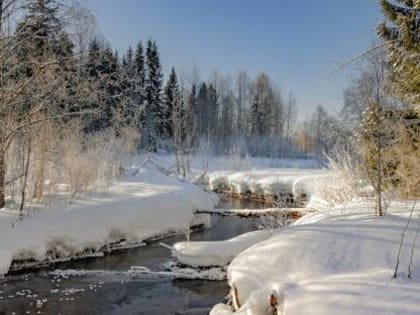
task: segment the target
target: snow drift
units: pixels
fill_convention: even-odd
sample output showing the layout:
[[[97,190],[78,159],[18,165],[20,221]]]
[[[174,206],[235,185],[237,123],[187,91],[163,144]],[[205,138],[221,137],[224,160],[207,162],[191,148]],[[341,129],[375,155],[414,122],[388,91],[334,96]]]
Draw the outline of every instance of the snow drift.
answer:
[[[397,280],[392,278],[402,232],[407,222],[407,218],[389,215],[385,217],[371,217],[367,216],[346,220],[336,220],[292,226],[278,232],[271,238],[245,250],[234,259],[228,269],[229,284],[236,290],[240,310],[235,314],[259,315],[266,314],[270,307],[268,297],[272,295],[276,297],[276,309],[279,314],[337,314],[337,309],[342,315],[365,314],[419,314],[418,298],[420,291],[420,245],[414,244],[418,231],[419,219],[413,219],[406,232],[400,258],[400,266]],[[212,309],[211,315],[233,314],[227,306],[219,305]],[[407,278],[408,269],[413,243],[414,247],[412,279]]]
[[[229,264],[232,260],[235,257],[245,249],[253,245],[269,238],[273,233],[269,230],[261,230],[245,233],[225,241],[211,241],[189,242],[179,242],[173,245],[173,256],[181,263],[189,266],[198,267],[202,267],[219,266],[223,267]]]
[[[21,221],[17,221],[12,217],[0,212],[0,264],[0,275],[6,274],[11,266],[12,261],[30,261],[34,262],[64,260],[102,251],[109,244],[121,242],[125,244],[138,244],[143,240],[161,236],[165,234],[183,231],[190,225],[194,224],[195,217],[193,213],[196,209],[208,208],[213,209],[217,201],[215,197],[203,191],[197,186],[167,177],[157,172],[141,169],[136,176],[128,177],[113,185],[106,194],[96,194],[82,200],[75,201],[70,205],[62,209],[42,210]]]

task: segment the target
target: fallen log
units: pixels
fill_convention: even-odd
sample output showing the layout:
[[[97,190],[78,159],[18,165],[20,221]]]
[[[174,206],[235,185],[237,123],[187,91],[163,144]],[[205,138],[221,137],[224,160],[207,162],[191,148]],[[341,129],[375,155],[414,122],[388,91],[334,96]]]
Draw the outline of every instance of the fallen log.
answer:
[[[226,216],[254,217],[269,216],[276,216],[280,217],[281,216],[295,218],[300,218],[309,211],[303,208],[266,208],[264,209],[214,209],[210,210],[200,209],[195,211],[196,214],[206,214]]]

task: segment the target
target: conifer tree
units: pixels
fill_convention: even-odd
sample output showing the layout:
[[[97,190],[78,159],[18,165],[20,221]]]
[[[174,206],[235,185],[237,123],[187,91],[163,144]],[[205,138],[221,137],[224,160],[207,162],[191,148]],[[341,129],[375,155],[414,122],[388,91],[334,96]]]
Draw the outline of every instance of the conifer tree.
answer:
[[[381,23],[378,28],[378,34],[388,43],[388,54],[390,62],[392,66],[392,81],[397,95],[403,100],[410,104],[420,108],[420,1],[416,0],[397,0],[393,1],[387,0],[381,0],[380,2],[384,15],[392,24]]]
[[[156,43],[149,40],[147,46],[146,54],[147,60],[147,75],[145,85],[145,115],[146,133],[148,149],[154,152],[157,152],[157,139],[163,134],[164,126],[162,122],[163,120],[164,112],[161,99],[162,81],[162,72],[157,48]]]
[[[216,89],[213,84],[209,84],[207,91],[207,107],[206,111],[207,115],[206,128],[207,132],[213,136],[215,135],[216,131],[219,107],[219,97],[217,92]]]
[[[207,85],[204,81],[200,86],[200,88],[197,97],[197,104],[196,111],[195,115],[197,120],[198,132],[200,136],[206,135],[208,130],[207,129],[208,114],[207,113],[208,106]]]
[[[185,130],[186,136],[189,140],[187,145],[194,147],[197,143],[197,118],[196,120],[197,114],[197,97],[196,86],[194,83],[191,88],[185,110]]]
[[[143,47],[141,41],[138,41],[133,57],[134,83],[133,101],[136,107],[137,119],[137,124],[139,129],[142,134],[146,130],[145,115],[145,90],[146,72]]]
[[[181,111],[180,104],[181,106],[179,91],[178,82],[176,74],[174,68],[172,68],[169,77],[168,81],[165,87],[164,94],[164,107],[162,124],[163,126],[163,137],[172,139],[176,130],[182,122],[181,121]]]
[[[144,88],[146,77],[146,72],[145,65],[143,48],[142,43],[140,40],[137,45],[134,58],[135,68],[136,73],[138,81],[138,85],[142,88]]]

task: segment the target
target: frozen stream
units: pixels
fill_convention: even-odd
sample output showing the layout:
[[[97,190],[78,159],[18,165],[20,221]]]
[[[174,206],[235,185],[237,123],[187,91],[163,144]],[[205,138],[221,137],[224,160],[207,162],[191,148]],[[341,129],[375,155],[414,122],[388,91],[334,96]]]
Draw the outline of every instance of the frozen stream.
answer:
[[[0,282],[0,314],[135,314],[206,314],[211,306],[223,301],[228,292],[228,287],[225,281],[149,279],[131,276],[123,272],[128,270],[133,266],[145,266],[155,270],[163,270],[161,265],[170,259],[170,251],[162,247],[157,242],[144,247],[128,250],[104,257],[65,263],[57,265],[53,268],[90,270],[94,272],[82,276],[63,278],[58,278],[49,274],[49,270],[43,270],[32,273],[22,274],[8,277]],[[191,236],[191,240],[224,240],[242,233],[258,229],[262,222],[257,218],[247,218],[212,216],[212,228],[197,232]],[[259,204],[242,201],[221,202],[219,207],[232,208],[261,208]],[[185,240],[185,236],[179,235],[162,240],[168,244]]]

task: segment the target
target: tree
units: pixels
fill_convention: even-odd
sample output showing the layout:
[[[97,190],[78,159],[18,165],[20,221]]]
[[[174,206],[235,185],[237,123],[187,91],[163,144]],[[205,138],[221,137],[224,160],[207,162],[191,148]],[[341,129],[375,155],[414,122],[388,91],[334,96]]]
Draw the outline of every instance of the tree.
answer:
[[[296,101],[292,93],[289,93],[289,97],[285,107],[285,123],[286,143],[290,143],[292,133],[294,124],[295,121],[297,116]]]
[[[164,108],[162,124],[163,124],[163,136],[170,139],[173,139],[175,134],[178,129],[181,122],[180,107],[180,99],[178,83],[177,77],[174,68],[172,68],[166,85],[164,91]]]
[[[384,22],[379,25],[378,30],[379,35],[387,44],[389,61],[392,66],[391,79],[395,91],[398,96],[407,103],[419,108],[420,104],[420,6],[420,2],[416,0],[398,0],[394,1],[386,0],[381,0],[380,5],[385,16],[392,24],[388,25]]]
[[[245,71],[241,71],[238,75],[236,81],[236,124],[237,136],[243,136],[246,128],[246,123],[245,114],[248,109],[250,101],[250,84],[248,75]]]
[[[197,112],[197,98],[196,85],[192,83],[191,90],[188,95],[188,98],[186,103],[185,112],[185,132],[188,139],[188,145],[190,149],[198,145],[197,124],[196,114]]]
[[[157,48],[156,43],[149,40],[147,46],[146,54],[147,60],[147,74],[145,84],[145,131],[148,150],[155,152],[157,151],[157,139],[163,134],[164,128],[163,120],[165,111],[162,105],[161,97],[162,85],[162,72]]]
[[[64,1],[44,0],[30,1],[8,0],[0,2],[0,119],[0,207],[4,206],[6,189],[10,183],[19,183],[21,210],[25,201],[29,177],[34,178],[31,198],[41,198],[43,194],[44,179],[47,172],[48,155],[53,139],[60,136],[46,130],[59,120],[63,127],[72,115],[79,114],[81,100],[91,98],[82,84],[83,76],[80,70],[80,60],[73,55],[73,44],[59,16],[65,19],[65,11],[71,7],[71,3]],[[19,159],[13,158],[15,153],[19,154]],[[9,27],[16,22],[16,29]],[[10,172],[16,169],[20,172]]]
[[[195,115],[197,120],[198,132],[200,136],[206,136],[208,132],[209,108],[208,104],[209,104],[208,98],[207,85],[204,81],[200,86],[197,97],[197,101],[196,99],[197,105]]]

